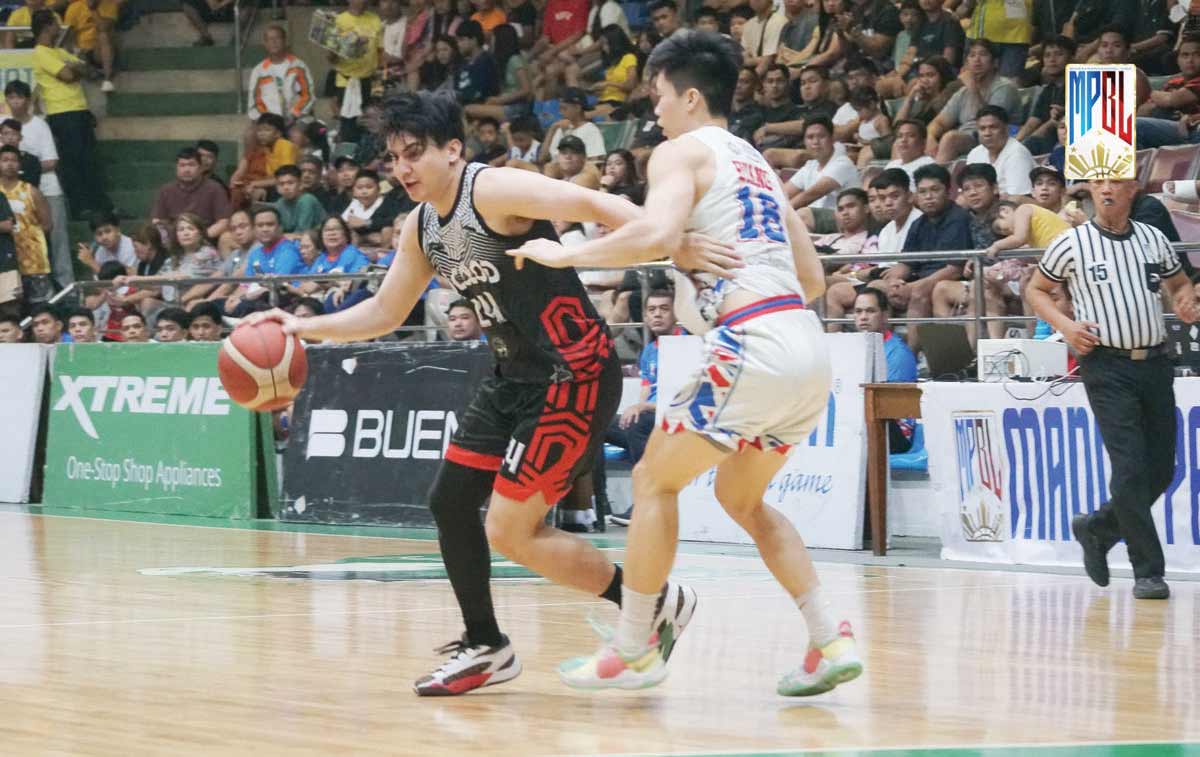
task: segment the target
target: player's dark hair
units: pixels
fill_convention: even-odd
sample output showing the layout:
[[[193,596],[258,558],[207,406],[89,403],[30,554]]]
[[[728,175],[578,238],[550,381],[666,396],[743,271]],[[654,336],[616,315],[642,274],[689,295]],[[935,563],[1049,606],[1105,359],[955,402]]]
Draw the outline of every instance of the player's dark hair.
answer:
[[[425,143],[431,142],[441,148],[453,139],[465,143],[462,108],[454,97],[425,92],[401,94],[385,101],[384,123],[386,136],[390,138],[405,134]]]
[[[662,42],[653,50],[648,61],[651,77],[656,77],[660,72],[678,93],[694,87],[703,97],[710,114],[720,117],[728,116],[731,111],[734,90],[742,60],[741,52],[730,38],[715,33],[681,30]]]
[[[902,189],[905,192],[911,192],[911,183],[909,175],[904,169],[898,168],[888,168],[883,171],[870,182],[870,189],[882,190],[894,187]]]

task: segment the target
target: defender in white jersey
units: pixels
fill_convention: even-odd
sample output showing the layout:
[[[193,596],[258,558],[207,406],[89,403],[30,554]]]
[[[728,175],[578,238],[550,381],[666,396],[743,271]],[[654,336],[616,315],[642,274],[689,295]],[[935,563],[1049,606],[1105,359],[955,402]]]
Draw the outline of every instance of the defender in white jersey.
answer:
[[[669,141],[657,147],[649,162],[649,187],[644,216],[600,239],[567,250],[549,240],[534,240],[512,254],[550,265],[622,265],[676,255],[692,231],[716,240],[741,262],[720,279],[706,274],[677,276],[677,313],[688,330],[705,334],[706,356],[703,366],[677,396],[634,472],[634,512],[628,535],[620,620],[597,654],[562,663],[559,677],[575,688],[640,688],[655,685],[666,677],[665,658],[676,630],[667,622],[655,623],[658,589],[669,574],[677,544],[677,493],[700,473],[717,466],[715,493],[726,512],[753,537],[771,572],[795,600],[809,627],[808,651],[802,666],[782,678],[776,690],[783,695],[805,696],[824,692],[862,673],[850,626],[829,616],[820,595],[815,570],[798,532],[783,515],[762,501],[768,485],[784,463],[790,447],[808,435],[826,406],[830,382],[829,360],[820,323],[804,301],[824,293],[824,274],[802,222],[788,203],[778,179],[759,152],[725,130],[741,55],[729,40],[716,34],[680,31],[657,46],[649,61],[659,99],[655,113]]]

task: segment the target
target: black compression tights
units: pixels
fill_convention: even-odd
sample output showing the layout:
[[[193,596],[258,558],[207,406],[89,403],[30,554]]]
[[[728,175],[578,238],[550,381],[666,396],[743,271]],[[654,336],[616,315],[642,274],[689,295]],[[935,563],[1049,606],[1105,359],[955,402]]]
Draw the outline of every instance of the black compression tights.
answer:
[[[500,645],[502,639],[494,611],[490,589],[490,551],[480,509],[491,492],[496,474],[491,471],[480,470],[445,460],[430,491],[430,508],[438,528],[440,549],[447,574],[457,599],[466,627],[470,644]]]

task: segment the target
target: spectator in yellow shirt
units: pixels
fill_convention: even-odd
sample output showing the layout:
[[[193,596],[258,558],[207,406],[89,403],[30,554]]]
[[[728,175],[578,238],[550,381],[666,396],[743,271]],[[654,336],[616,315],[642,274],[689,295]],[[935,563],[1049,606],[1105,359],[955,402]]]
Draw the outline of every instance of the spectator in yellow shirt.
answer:
[[[96,158],[95,118],[88,108],[87,100],[80,82],[84,77],[95,78],[99,75],[84,62],[57,46],[61,30],[55,13],[41,9],[33,14],[31,26],[36,40],[32,61],[34,80],[40,92],[47,121],[59,151],[58,173],[71,213],[78,217],[91,213],[112,211],[112,204],[103,190],[103,176]]]
[[[15,9],[4,23],[6,27],[31,27],[33,14],[48,7],[46,0],[26,0],[26,5]],[[7,31],[0,35],[0,42],[5,49],[20,48],[26,49],[34,47],[34,38],[31,31]],[[56,12],[55,17],[60,26],[64,25],[62,19]]]
[[[66,25],[74,32],[75,44],[81,55],[86,61],[100,69],[103,75],[102,89],[105,93],[114,91],[113,79],[115,52],[115,25],[120,7],[118,0],[73,0],[67,8],[64,19]]]
[[[328,53],[336,74],[333,95],[336,99],[335,106],[339,113],[339,142],[356,142],[359,135],[357,119],[361,114],[362,104],[370,95],[378,76],[379,56],[383,30],[383,23],[379,16],[367,10],[368,0],[348,0],[348,9],[336,16],[335,25],[341,34],[354,35],[364,41],[364,51],[356,57],[343,57],[333,52]]]
[[[233,209],[243,209],[253,201],[266,201],[274,190],[276,170],[285,165],[295,165],[298,159],[298,151],[295,145],[284,137],[287,125],[282,117],[273,113],[265,113],[258,118],[255,130],[256,146],[242,158],[230,182]]]

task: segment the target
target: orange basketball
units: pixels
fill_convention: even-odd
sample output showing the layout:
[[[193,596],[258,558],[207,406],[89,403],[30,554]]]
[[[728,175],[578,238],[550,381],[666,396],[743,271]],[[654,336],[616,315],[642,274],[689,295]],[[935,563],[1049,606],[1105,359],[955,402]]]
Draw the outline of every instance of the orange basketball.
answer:
[[[285,408],[300,391],[307,374],[307,363],[303,345],[297,337],[284,334],[280,324],[274,321],[265,321],[255,325],[241,324],[223,341],[218,358],[219,375],[226,392],[234,402],[253,411],[270,411]]]

